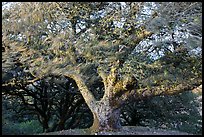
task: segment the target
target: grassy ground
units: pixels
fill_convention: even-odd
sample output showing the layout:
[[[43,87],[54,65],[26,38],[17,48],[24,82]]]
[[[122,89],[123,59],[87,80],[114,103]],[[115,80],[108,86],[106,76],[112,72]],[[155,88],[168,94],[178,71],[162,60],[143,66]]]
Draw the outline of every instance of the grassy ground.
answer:
[[[176,131],[160,129],[149,128],[147,127],[125,126],[119,131],[104,131],[95,133],[91,133],[89,129],[76,129],[64,130],[56,132],[44,133],[40,135],[189,135],[188,133]]]

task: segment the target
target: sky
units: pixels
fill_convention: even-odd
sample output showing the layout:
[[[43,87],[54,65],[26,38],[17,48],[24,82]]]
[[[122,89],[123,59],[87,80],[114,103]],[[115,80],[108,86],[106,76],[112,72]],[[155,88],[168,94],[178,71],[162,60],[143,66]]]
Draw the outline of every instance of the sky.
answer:
[[[15,3],[16,2],[2,2],[2,10],[4,10],[4,9],[9,7],[11,5]]]

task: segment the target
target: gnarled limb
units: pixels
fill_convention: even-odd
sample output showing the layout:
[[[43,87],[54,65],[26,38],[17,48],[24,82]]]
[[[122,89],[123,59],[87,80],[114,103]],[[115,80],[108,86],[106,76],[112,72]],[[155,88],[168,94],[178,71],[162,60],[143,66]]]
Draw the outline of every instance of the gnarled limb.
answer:
[[[133,100],[136,99],[142,99],[148,97],[163,95],[172,95],[177,94],[184,91],[192,90],[196,88],[202,84],[202,79],[192,79],[185,83],[181,83],[177,85],[170,85],[167,87],[157,86],[151,87],[151,89],[146,88],[142,88],[137,90],[133,90],[128,93],[130,94],[124,94],[122,97],[123,100],[130,99],[130,100],[133,99]]]
[[[64,75],[64,76],[74,79],[84,99],[87,104],[91,110],[95,107],[96,101],[96,100],[91,91],[89,90],[84,81],[80,75],[75,73],[66,73],[62,75]]]

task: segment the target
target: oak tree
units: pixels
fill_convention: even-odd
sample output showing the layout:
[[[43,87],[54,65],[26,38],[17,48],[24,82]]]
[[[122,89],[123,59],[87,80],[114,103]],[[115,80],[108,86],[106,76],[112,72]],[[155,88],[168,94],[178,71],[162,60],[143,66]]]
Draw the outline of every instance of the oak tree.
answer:
[[[142,99],[149,97],[160,95],[174,94],[192,89],[202,84],[202,62],[201,51],[202,27],[201,23],[202,7],[202,3],[196,2],[187,3],[183,2],[177,3],[172,2],[166,3],[134,2],[96,2],[92,3],[82,2],[52,2],[26,3],[22,2],[20,3],[14,3],[8,8],[3,9],[2,22],[2,35],[3,73],[8,74],[8,69],[12,66],[20,66],[25,72],[29,72],[29,76],[23,79],[23,83],[33,83],[48,76],[56,77],[60,76],[71,79],[75,81],[86,103],[92,112],[94,119],[91,129],[92,131],[120,129],[120,111],[127,100]],[[11,79],[7,79],[2,86],[15,85],[16,81],[15,82]]]

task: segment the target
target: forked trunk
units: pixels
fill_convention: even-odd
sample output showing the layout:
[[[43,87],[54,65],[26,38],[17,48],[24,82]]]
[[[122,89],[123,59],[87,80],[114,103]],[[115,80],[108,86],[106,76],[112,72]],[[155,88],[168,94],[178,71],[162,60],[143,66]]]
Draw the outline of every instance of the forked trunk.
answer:
[[[102,74],[101,75],[102,78],[104,83],[105,89],[104,95],[102,99],[99,101],[96,100],[92,93],[88,88],[85,83],[85,82],[80,75],[70,73],[69,75],[67,72],[66,76],[67,76],[74,79],[85,101],[92,112],[94,119],[92,127],[90,128],[92,132],[95,132],[103,130],[116,130],[121,128],[120,121],[120,101],[115,99],[114,96],[114,87],[116,79],[116,76],[115,71],[111,71],[111,73],[108,78]]]
[[[110,75],[107,77],[105,77],[102,73],[101,76],[102,78],[104,83],[105,91],[103,97],[99,102],[98,100],[95,104],[95,107],[91,109],[93,114],[94,118],[93,124],[91,128],[92,131],[113,130],[117,130],[121,129],[120,118],[120,100],[119,100],[114,97],[115,95],[115,85],[117,82],[117,78],[114,67],[111,71]]]

